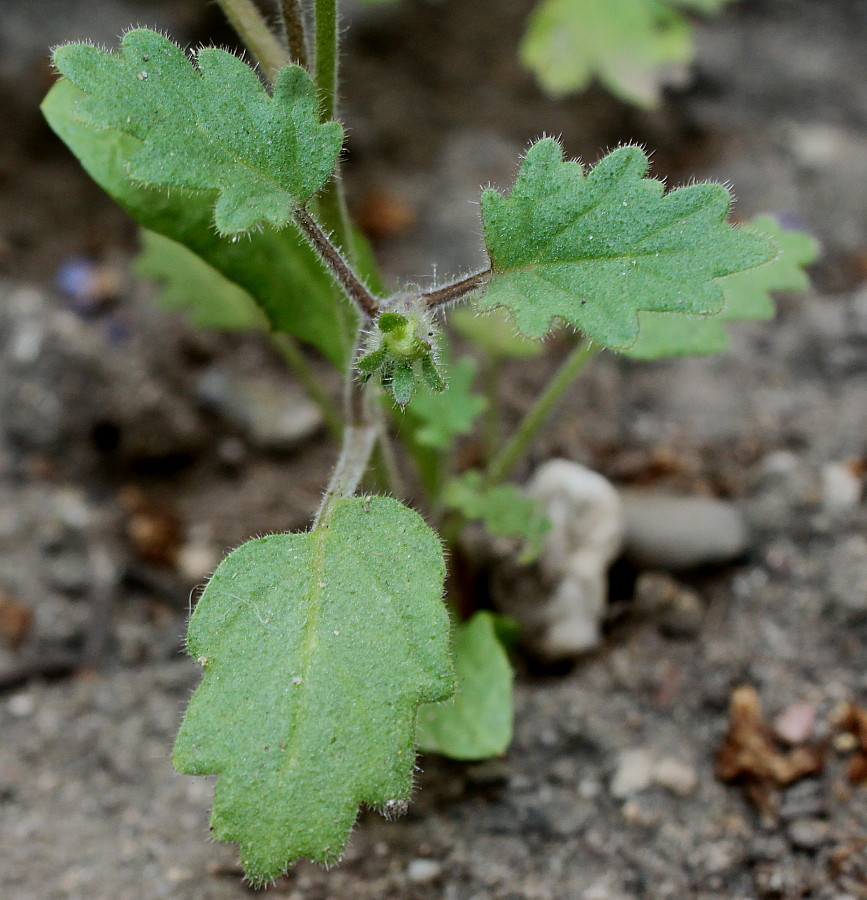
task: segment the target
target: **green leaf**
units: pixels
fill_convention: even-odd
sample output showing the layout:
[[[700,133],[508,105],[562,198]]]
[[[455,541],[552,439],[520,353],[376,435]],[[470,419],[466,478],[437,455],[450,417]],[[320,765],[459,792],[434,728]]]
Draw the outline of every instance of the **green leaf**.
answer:
[[[135,262],[134,271],[140,277],[157,281],[161,286],[159,301],[164,308],[187,313],[193,325],[200,328],[227,331],[267,329],[267,321],[258,306],[246,291],[229,281],[195,254],[179,244],[154,232],[142,229],[140,233],[141,251]]]
[[[495,309],[482,315],[467,307],[460,307],[451,313],[449,320],[457,332],[470,340],[484,352],[494,358],[531,358],[539,355],[543,350],[541,342],[528,339],[519,334],[504,309]]]
[[[649,360],[669,357],[709,355],[727,350],[729,341],[726,325],[738,321],[771,319],[776,312],[771,291],[806,289],[809,282],[804,267],[816,259],[819,245],[809,235],[793,230],[785,230],[772,216],[759,216],[747,224],[747,228],[770,237],[779,249],[777,257],[762,266],[719,279],[725,298],[725,307],[718,315],[707,317],[686,316],[673,313],[641,312],[640,317],[640,334],[637,342],[625,352],[632,359]]]
[[[763,238],[724,223],[731,201],[726,188],[716,184],[695,184],[666,193],[661,182],[645,177],[649,160],[639,147],[627,146],[608,154],[585,176],[578,162],[563,162],[561,145],[551,139],[543,139],[530,148],[509,198],[489,189],[482,194],[482,220],[494,273],[486,292],[476,301],[482,310],[505,305],[511,312],[518,329],[529,338],[545,336],[557,318],[580,329],[605,347],[628,348],[638,337],[638,310],[653,310],[708,314],[721,310],[724,296],[713,279],[763,263],[774,256],[773,246]]]
[[[550,528],[550,523],[545,516],[538,501],[526,496],[519,486],[512,484],[486,485],[483,474],[477,470],[469,470],[448,483],[443,494],[446,506],[457,511],[468,521],[481,521],[492,536],[518,537],[525,541],[525,550],[521,558],[522,562],[530,562],[537,556],[541,548],[541,538]]]
[[[677,8],[684,7],[701,12],[714,12],[729,0],[542,0],[531,14],[520,52],[522,60],[536,75],[543,88],[553,95],[561,95],[584,89],[595,76],[613,93],[622,99],[641,106],[650,106],[657,102],[667,72],[690,62],[695,54],[690,24]]]
[[[321,261],[292,224],[279,231],[267,226],[238,241],[219,236],[213,228],[214,193],[167,191],[132,182],[127,174],[127,163],[141,146],[141,141],[113,129],[98,129],[84,125],[73,114],[84,94],[64,78],[52,88],[41,107],[50,126],[69,147],[92,178],[141,225],[187,247],[224,276],[248,292],[265,313],[274,330],[289,333],[317,348],[338,367],[346,365],[354,343],[357,315],[339,291]]]
[[[447,366],[446,390],[438,392],[422,384],[407,408],[414,425],[413,438],[422,447],[443,450],[449,449],[456,438],[470,433],[477,418],[485,410],[487,403],[484,397],[471,391],[477,366],[473,358],[467,357]]]
[[[418,745],[423,751],[434,752],[459,760],[480,760],[504,753],[511,741],[513,714],[512,691],[513,673],[506,654],[497,636],[496,616],[483,610],[456,628],[453,645],[458,687],[455,697],[445,703],[425,705],[419,709],[417,736]]]
[[[246,63],[225,49],[201,48],[191,62],[183,50],[158,32],[136,28],[123,36],[120,52],[108,52],[88,44],[66,44],[55,49],[53,60],[58,70],[87,95],[76,104],[75,113],[85,124],[122,132],[142,142],[128,160],[128,174],[135,182],[216,193],[214,220],[218,232],[234,235],[265,223],[280,227],[291,221],[293,212],[322,188],[333,173],[344,138],[339,122],[320,123],[316,88],[307,71],[298,66],[288,66],[279,72],[270,97],[256,74]]]
[[[218,774],[211,825],[216,838],[238,842],[246,875],[257,885],[275,878],[301,856],[329,865],[340,858],[361,802],[377,809],[410,796],[413,780],[415,719],[418,704],[446,699],[455,689],[449,654],[449,621],[442,598],[444,565],[440,541],[418,514],[387,497],[338,500],[327,522],[311,533],[272,535],[245,543],[218,566],[190,620],[187,648],[204,667],[203,681],[191,700],[174,749],[175,768],[186,774]]]

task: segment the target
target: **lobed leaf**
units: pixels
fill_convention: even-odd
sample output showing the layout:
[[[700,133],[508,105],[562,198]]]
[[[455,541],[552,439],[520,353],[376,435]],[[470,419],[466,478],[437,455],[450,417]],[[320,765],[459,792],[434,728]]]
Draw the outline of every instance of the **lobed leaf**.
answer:
[[[773,248],[764,238],[724,223],[730,204],[729,194],[721,185],[705,183],[683,187],[665,194],[662,182],[644,177],[649,163],[642,150],[631,145],[611,152],[585,175],[579,163],[564,161],[559,143],[544,138],[530,148],[509,197],[489,189],[482,194],[482,220],[493,272],[488,288],[476,301],[481,310],[507,306],[519,331],[531,338],[543,337],[559,319],[579,329],[605,347],[623,349],[634,343],[638,334],[638,311],[647,310],[707,314],[718,312],[723,304],[722,292],[713,279],[758,265],[773,257]]]
[[[443,703],[423,705],[418,712],[417,739],[420,750],[434,752],[459,760],[481,760],[504,753],[511,741],[513,716],[512,687],[513,673],[505,651],[497,635],[497,616],[483,610],[455,629],[453,648],[458,687],[454,698]]]
[[[694,48],[690,24],[680,11],[680,7],[704,13],[716,11],[729,0],[541,0],[531,15],[520,53],[523,61],[536,75],[543,88],[551,94],[562,95],[585,88],[597,76],[607,89],[624,100],[642,106],[658,103],[661,87],[669,78],[693,58]]]
[[[747,224],[747,228],[770,237],[779,249],[778,257],[762,266],[722,278],[718,282],[724,293],[725,306],[718,315],[707,317],[686,316],[673,313],[641,312],[640,317],[640,333],[637,342],[625,352],[630,358],[646,360],[678,356],[710,355],[728,349],[729,341],[726,325],[738,321],[771,319],[776,312],[771,291],[800,290],[808,286],[808,279],[803,267],[815,260],[819,247],[809,235],[793,230],[784,229],[772,216],[759,216]]]
[[[215,192],[214,223],[222,234],[237,234],[266,223],[280,228],[290,222],[294,211],[322,188],[333,173],[344,140],[339,122],[320,123],[316,86],[304,68],[289,65],[278,73],[271,97],[253,70],[233,53],[215,48],[200,49],[192,62],[181,48],[157,32],[136,28],[124,35],[119,52],[108,52],[88,44],[66,44],[54,50],[54,66],[84,93],[74,112],[87,125],[122,132],[141,142],[128,160],[128,175],[134,180],[151,185]]]
[[[525,543],[525,550],[522,556],[522,562],[529,562],[537,556],[541,548],[541,538],[550,528],[550,523],[545,516],[538,501],[525,495],[519,486],[511,484],[487,485],[481,472],[477,470],[470,470],[448,482],[445,489],[444,500],[446,506],[459,512],[467,521],[481,521],[492,535],[521,538]]]
[[[354,341],[357,319],[355,311],[338,290],[322,262],[292,224],[278,231],[268,225],[238,241],[217,235],[213,227],[214,192],[198,193],[170,192],[131,181],[127,173],[127,164],[141,146],[140,141],[115,129],[87,127],[73,115],[84,94],[65,78],[53,87],[42,104],[42,111],[51,127],[77,157],[90,176],[142,226],[182,244],[231,281],[248,292],[265,313],[273,329],[291,334],[315,347],[340,368],[347,363]]]
[[[140,233],[141,251],[135,262],[134,271],[140,277],[153,280],[160,284],[159,302],[165,309],[185,312],[195,327],[225,331],[258,330],[267,328],[267,320],[249,293],[228,280],[194,253],[180,244],[152,231],[143,228]]]
[[[221,563],[200,599],[189,624],[188,652],[204,666],[203,680],[190,703],[174,748],[174,767],[186,774],[218,774],[211,824],[215,838],[237,842],[248,878],[259,884],[274,878],[301,856],[327,864],[340,858],[361,802],[376,808],[409,797],[412,787],[416,711],[419,704],[446,699],[455,689],[449,653],[449,620],[442,600],[444,564],[440,541],[419,515],[389,497],[338,500],[328,521],[310,533],[272,535],[245,543]]]

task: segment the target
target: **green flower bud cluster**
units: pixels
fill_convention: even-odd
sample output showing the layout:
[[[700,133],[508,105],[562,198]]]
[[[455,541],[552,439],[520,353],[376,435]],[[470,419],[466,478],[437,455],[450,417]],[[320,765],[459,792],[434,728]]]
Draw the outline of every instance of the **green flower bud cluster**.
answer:
[[[383,387],[400,407],[405,407],[415,392],[417,381],[421,378],[434,391],[443,391],[446,385],[440,372],[437,359],[436,330],[428,312],[409,310],[404,313],[389,311],[380,313],[365,352],[357,361],[357,368],[362,381],[367,381],[378,372]]]

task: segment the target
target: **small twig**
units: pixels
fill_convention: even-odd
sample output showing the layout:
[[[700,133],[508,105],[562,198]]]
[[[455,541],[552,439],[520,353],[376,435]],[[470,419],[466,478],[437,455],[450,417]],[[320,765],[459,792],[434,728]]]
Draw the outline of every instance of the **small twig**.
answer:
[[[379,302],[363,283],[347,260],[311,215],[303,207],[295,211],[295,219],[302,232],[322,258],[335,278],[349,298],[367,319],[374,319],[380,308]]]
[[[308,68],[308,55],[304,22],[299,0],[281,0],[280,7],[286,44],[292,60],[305,68]]]
[[[432,310],[461,298],[485,285],[492,275],[492,269],[488,269],[469,275],[444,286],[420,294],[420,299],[428,309]]]
[[[287,51],[270,29],[264,17],[251,0],[217,0],[229,22],[261,66],[264,73],[269,82],[273,83],[279,71],[291,62]]]

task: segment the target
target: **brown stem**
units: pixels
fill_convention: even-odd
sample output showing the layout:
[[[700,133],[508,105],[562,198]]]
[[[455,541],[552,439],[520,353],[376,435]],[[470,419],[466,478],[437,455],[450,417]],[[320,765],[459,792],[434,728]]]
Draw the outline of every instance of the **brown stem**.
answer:
[[[305,68],[308,68],[308,57],[303,17],[299,0],[281,0],[280,5],[286,43],[292,60]]]
[[[426,307],[431,310],[459,299],[483,286],[490,278],[492,274],[492,268],[474,273],[444,286],[420,294],[419,297]]]
[[[305,209],[301,208],[295,211],[295,219],[299,227],[326,264],[349,298],[369,320],[375,318],[380,308],[379,302],[363,283],[347,260],[311,215]]]

